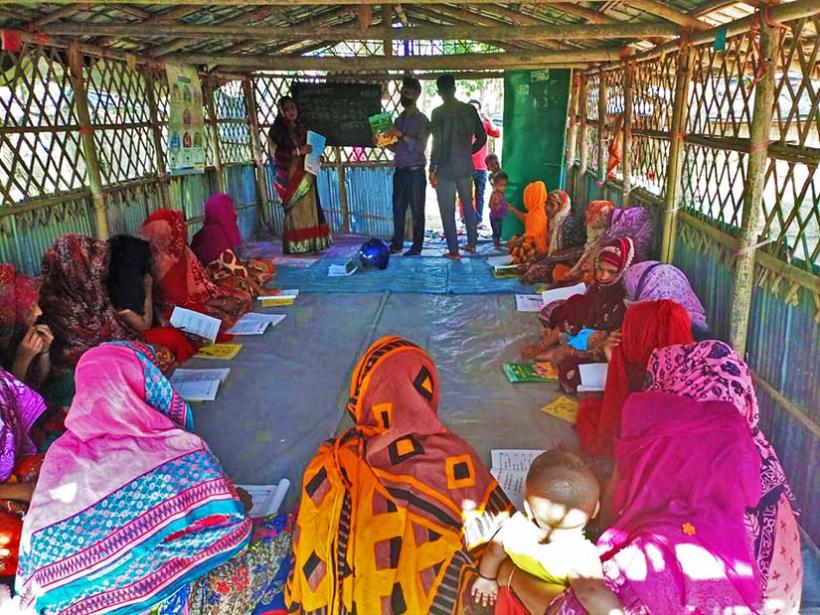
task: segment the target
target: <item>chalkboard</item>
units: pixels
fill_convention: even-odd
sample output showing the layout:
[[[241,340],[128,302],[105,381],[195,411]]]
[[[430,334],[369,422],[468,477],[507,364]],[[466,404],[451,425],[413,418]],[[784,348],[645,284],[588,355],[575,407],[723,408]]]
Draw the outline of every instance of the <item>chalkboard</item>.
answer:
[[[328,146],[373,146],[373,137],[368,120],[369,116],[382,112],[382,87],[378,84],[346,83],[304,83],[296,82],[291,85],[291,93],[299,109],[299,115],[306,128],[326,136]]]

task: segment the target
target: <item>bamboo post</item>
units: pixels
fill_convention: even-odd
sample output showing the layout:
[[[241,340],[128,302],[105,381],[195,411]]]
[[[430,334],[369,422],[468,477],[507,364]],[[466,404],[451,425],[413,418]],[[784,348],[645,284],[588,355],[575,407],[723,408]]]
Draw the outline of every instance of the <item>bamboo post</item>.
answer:
[[[95,216],[95,223],[96,237],[101,240],[107,240],[109,236],[107,209],[107,195],[103,187],[98,156],[95,143],[88,105],[87,92],[84,76],[84,69],[83,58],[77,43],[71,43],[68,47],[68,59],[79,127],[79,131],[88,175],[89,187],[91,193]]]
[[[750,129],[750,145],[738,251],[736,260],[731,309],[730,341],[739,356],[745,356],[754,279],[755,260],[762,223],[761,213],[768,156],[768,147],[775,95],[775,74],[780,34],[778,25],[770,25],[763,12],[760,12],[760,56],[763,72],[755,87],[754,109]]]
[[[624,109],[622,121],[622,150],[621,169],[623,178],[622,183],[622,207],[626,209],[629,205],[629,200],[631,189],[632,159],[632,132],[633,98],[634,66],[628,63],[624,69],[624,84],[623,89],[624,105]]]
[[[578,97],[580,78],[576,71],[573,71],[571,83],[570,96],[568,108],[568,129],[565,168],[566,186],[569,186],[569,179],[575,164],[577,140],[577,119]]]
[[[684,132],[687,120],[689,90],[693,66],[692,49],[688,46],[683,46],[678,55],[672,119],[670,129],[670,151],[668,161],[665,191],[662,242],[660,258],[662,262],[673,263],[677,220],[677,213],[681,205],[683,188],[682,182],[683,166],[685,155]]]
[[[162,180],[167,176],[167,164],[162,142],[162,135],[160,129],[158,118],[158,109],[154,87],[155,70],[149,65],[145,65],[142,71],[142,75],[145,82],[146,101],[149,113],[149,118],[151,125],[151,133],[155,156],[156,173],[160,181],[160,190],[163,194],[165,203],[168,204],[169,197],[165,183]]]
[[[210,144],[212,149],[215,171],[216,186],[217,192],[224,192],[224,188],[223,167],[219,142],[219,134],[214,99],[214,86],[209,78],[204,84],[204,97],[208,113],[209,119]]]
[[[585,177],[587,172],[589,155],[587,137],[588,123],[587,79],[586,75],[581,74],[578,92],[578,110],[580,118],[580,123],[578,131],[579,153],[579,163],[577,171],[574,194],[574,198],[582,202],[586,202],[586,181]]]
[[[602,195],[605,199],[607,172],[606,174],[607,158],[607,96],[608,92],[607,85],[607,79],[608,73],[602,72],[599,77],[598,118],[598,181],[602,191]]]
[[[342,230],[343,234],[350,234],[350,225],[346,184],[346,172],[342,157],[342,152],[341,147],[334,147],[335,156],[337,163],[337,177],[339,193],[339,201],[342,219]]]
[[[260,137],[260,131],[258,123],[257,107],[253,81],[248,77],[242,81],[242,85],[251,140],[251,144],[253,156],[260,202],[260,219],[265,227],[269,227],[270,223],[269,209],[270,203],[265,166],[265,158]]]

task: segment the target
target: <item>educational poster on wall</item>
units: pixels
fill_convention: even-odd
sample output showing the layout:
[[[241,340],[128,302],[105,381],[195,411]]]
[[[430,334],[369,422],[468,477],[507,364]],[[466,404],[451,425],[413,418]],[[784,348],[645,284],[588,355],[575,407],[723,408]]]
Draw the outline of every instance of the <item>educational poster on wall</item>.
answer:
[[[187,66],[167,64],[166,69],[170,94],[170,113],[168,129],[168,172],[173,175],[204,173],[206,161],[202,90],[196,69]]]

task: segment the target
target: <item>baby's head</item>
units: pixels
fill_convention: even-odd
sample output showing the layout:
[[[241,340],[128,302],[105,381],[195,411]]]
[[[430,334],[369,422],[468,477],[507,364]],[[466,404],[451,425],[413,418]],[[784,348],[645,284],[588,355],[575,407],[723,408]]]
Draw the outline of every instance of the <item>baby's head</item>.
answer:
[[[559,529],[583,529],[589,521],[597,515],[599,508],[599,484],[592,472],[578,456],[570,452],[554,449],[540,455],[533,461],[526,479],[525,507],[528,515],[542,530]]]
[[[508,178],[507,174],[500,170],[495,176],[493,180],[493,189],[497,192],[503,194],[506,189],[508,182]]]
[[[497,173],[500,169],[500,163],[497,154],[488,154],[485,158],[485,164],[490,172]]]

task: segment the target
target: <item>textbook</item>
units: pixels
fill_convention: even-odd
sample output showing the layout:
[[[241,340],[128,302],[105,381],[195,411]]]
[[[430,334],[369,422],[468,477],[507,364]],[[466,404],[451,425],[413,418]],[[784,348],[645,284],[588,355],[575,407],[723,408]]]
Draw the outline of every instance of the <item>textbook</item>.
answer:
[[[515,264],[511,264],[507,265],[494,265],[491,270],[495,278],[509,278],[522,276],[525,272],[525,265]]]
[[[496,479],[503,490],[518,510],[523,510],[526,476],[533,460],[545,451],[541,450],[521,449],[492,449],[491,454],[491,473]]]
[[[262,307],[276,307],[293,305],[299,294],[299,289],[294,289],[292,290],[283,290],[267,295],[258,297],[258,299],[261,303]]]
[[[228,332],[230,335],[260,335],[264,333],[269,326],[275,326],[285,319],[286,315],[274,314],[266,314],[253,312],[249,312],[241,317]]]
[[[578,402],[562,395],[549,404],[544,406],[541,410],[546,413],[557,418],[574,425],[577,420],[578,410],[579,406]]]
[[[396,143],[399,140],[392,134],[388,136],[387,133],[393,129],[393,120],[391,112],[384,112],[368,117],[368,118],[375,141],[376,147],[385,147]]]
[[[215,343],[203,347],[195,354],[195,358],[209,359],[230,360],[236,357],[242,347],[242,344],[224,343]]]
[[[284,477],[278,484],[268,485],[235,485],[246,491],[251,497],[252,503],[252,507],[248,515],[252,518],[259,518],[277,514],[291,485],[290,481]]]
[[[170,319],[170,324],[174,327],[184,332],[197,335],[212,342],[215,341],[222,323],[219,319],[206,315],[196,311],[183,308],[176,306],[173,310]]]
[[[529,362],[527,363],[503,363],[502,368],[506,376],[511,383],[544,382],[555,381],[558,377],[558,373],[555,367],[549,362]]]
[[[214,401],[216,397],[220,384],[226,380],[230,372],[229,368],[222,369],[177,369],[170,379],[170,383],[182,398],[189,402],[200,401]]]

